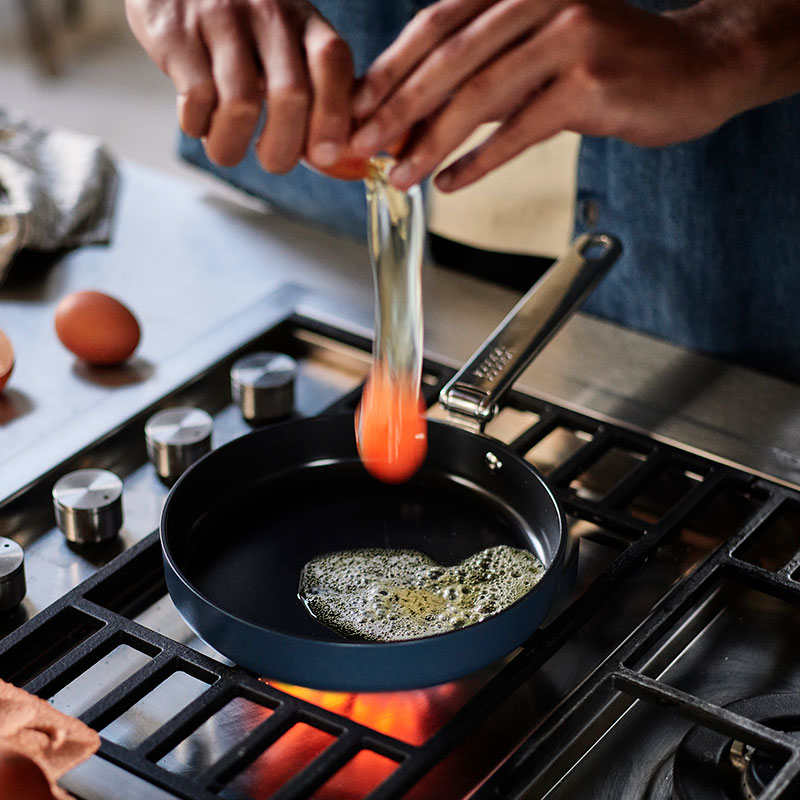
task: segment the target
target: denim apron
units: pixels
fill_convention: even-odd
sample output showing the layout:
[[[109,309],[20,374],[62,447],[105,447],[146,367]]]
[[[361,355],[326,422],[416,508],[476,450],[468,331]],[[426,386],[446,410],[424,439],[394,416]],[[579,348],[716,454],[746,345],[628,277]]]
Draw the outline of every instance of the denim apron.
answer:
[[[800,381],[800,95],[737,116],[712,134],[692,142],[661,148],[639,148],[614,139],[584,138],[579,157],[575,231],[602,230],[620,236],[626,252],[589,299],[583,310],[651,335]],[[246,158],[234,168],[218,168],[206,160],[200,141],[181,138],[181,156],[286,211],[361,238],[366,231],[364,190],[360,182],[347,183],[326,178],[300,166],[284,177],[263,172],[251,148]],[[387,45],[417,10],[428,4],[425,0],[319,0],[315,4],[350,44],[359,75]],[[687,4],[669,0],[638,0],[637,4],[657,12]]]
[[[614,139],[583,138],[579,157],[575,231],[604,230],[620,236],[626,252],[584,305],[585,310],[634,329],[800,382],[800,94],[740,115],[706,137],[690,142],[661,148],[639,148]],[[638,2],[654,10],[663,10],[669,3]]]

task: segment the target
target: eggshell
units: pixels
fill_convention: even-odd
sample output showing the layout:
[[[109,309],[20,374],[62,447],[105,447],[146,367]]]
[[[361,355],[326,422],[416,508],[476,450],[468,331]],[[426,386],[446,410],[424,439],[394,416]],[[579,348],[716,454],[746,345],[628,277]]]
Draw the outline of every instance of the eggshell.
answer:
[[[354,181],[366,178],[369,174],[370,158],[356,155],[346,148],[334,164],[323,167],[314,163],[310,157],[306,157],[306,163],[315,170],[333,178],[348,181]],[[389,145],[384,152],[395,157],[402,151],[409,139],[409,135],[405,134]]]
[[[3,747],[0,751],[0,797],[18,800],[53,800],[53,795],[50,788],[50,783],[41,769],[33,760],[15,750]]]
[[[14,366],[14,351],[11,342],[3,331],[0,329],[0,390],[2,390],[11,374]]]
[[[113,297],[97,291],[79,291],[64,297],[58,304],[55,314],[55,327],[57,335],[66,348],[80,358],[93,365],[112,365],[122,363],[132,355],[140,341],[140,328],[136,319],[129,309]]]
[[[365,179],[369,172],[369,158],[360,157],[347,152],[333,164],[323,167],[313,164],[309,159],[308,163],[316,170],[330,177],[346,181],[355,181]]]

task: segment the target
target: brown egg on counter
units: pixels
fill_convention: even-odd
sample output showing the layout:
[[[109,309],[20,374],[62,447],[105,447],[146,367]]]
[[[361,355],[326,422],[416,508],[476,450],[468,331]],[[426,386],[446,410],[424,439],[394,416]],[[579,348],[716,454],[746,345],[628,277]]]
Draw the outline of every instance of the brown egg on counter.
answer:
[[[140,341],[140,327],[132,312],[118,300],[106,294],[96,291],[87,290],[75,292],[63,298],[55,310],[55,326],[56,332],[63,345],[77,356],[92,365],[113,365],[122,363],[132,355]]]
[[[14,351],[11,342],[3,331],[0,329],[0,390],[2,390],[11,374],[14,364]]]
[[[41,768],[30,758],[12,749],[3,747],[0,751],[0,797],[16,800],[53,800],[50,784]]]

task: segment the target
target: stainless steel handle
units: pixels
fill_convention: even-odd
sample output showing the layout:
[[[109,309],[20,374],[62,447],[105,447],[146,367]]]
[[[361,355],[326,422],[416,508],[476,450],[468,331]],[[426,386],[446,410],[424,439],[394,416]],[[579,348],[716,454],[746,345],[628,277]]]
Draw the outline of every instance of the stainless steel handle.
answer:
[[[623,249],[619,241],[606,233],[582,234],[576,239],[570,250],[549,269],[523,297],[489,337],[472,358],[443,388],[439,398],[441,405],[462,422],[481,429],[496,413],[498,401],[537,354],[568,319],[616,260]]]

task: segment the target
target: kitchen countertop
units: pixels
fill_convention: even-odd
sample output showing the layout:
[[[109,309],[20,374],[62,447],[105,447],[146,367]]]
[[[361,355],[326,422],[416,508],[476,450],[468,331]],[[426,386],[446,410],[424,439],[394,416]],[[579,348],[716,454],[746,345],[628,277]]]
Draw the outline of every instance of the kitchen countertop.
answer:
[[[17,364],[0,402],[0,502],[22,490],[35,475],[37,456],[58,441],[80,444],[85,420],[102,418],[159,386],[183,353],[257,312],[266,298],[291,284],[290,298],[301,297],[304,310],[329,316],[345,327],[368,332],[372,323],[372,278],[365,245],[292,221],[245,198],[239,204],[195,185],[130,164],[123,164],[112,244],[83,248],[58,256],[26,254],[19,258],[0,294],[0,324],[15,345]],[[800,386],[707,358],[579,313],[561,330],[516,384],[516,388],[637,430],[795,486],[800,486]],[[455,367],[466,360],[519,298],[515,292],[438,266],[427,265],[424,286],[426,354]],[[125,369],[93,370],[80,366],[55,337],[52,314],[60,298],[72,291],[91,288],[112,293],[128,305],[141,321],[143,337],[135,358]]]

